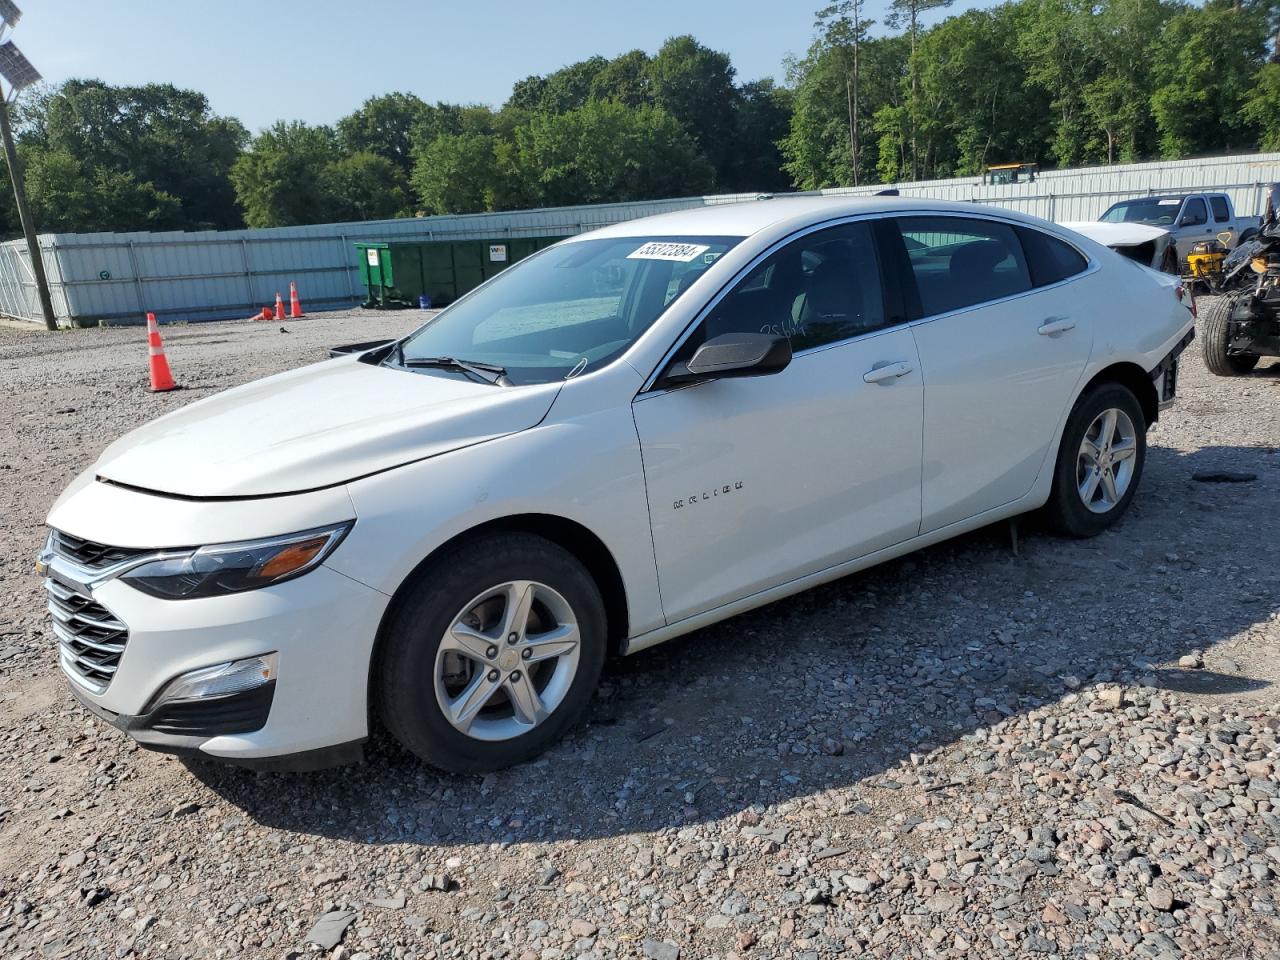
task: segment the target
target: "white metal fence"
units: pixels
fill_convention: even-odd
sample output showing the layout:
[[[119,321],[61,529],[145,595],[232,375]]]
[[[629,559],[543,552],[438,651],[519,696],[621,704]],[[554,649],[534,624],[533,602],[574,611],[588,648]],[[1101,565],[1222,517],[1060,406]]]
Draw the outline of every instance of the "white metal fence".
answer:
[[[307,309],[346,307],[362,300],[354,241],[387,239],[496,240],[513,237],[569,235],[646,215],[711,204],[752,200],[747,194],[483,214],[231,231],[46,234],[39,237],[56,313],[62,323],[89,325],[100,321],[139,320],[148,310],[167,320],[197,320],[249,316],[287,290],[290,279],[296,281]],[[997,204],[1061,222],[1094,219],[1117,198],[1162,192],[1209,190],[1229,192],[1240,215],[1260,214],[1266,184],[1280,180],[1280,153],[1042,172],[1033,183],[985,187],[978,177],[896,184],[903,195]],[[0,314],[31,320],[41,319],[24,240],[0,243]],[[887,186],[824,190],[829,195],[870,195]]]

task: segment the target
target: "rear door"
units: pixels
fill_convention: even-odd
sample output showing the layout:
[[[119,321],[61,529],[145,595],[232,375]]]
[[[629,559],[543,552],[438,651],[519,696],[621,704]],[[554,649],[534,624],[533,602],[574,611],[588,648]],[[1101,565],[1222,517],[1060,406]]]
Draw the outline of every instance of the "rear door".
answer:
[[[1087,260],[1073,247],[1043,232],[993,220],[946,215],[898,218],[908,268],[904,272],[917,284],[919,319],[912,324],[925,384],[921,533],[925,533],[1002,506],[1028,494],[1045,460],[1048,449],[1090,355],[1093,315],[1075,300],[1072,279],[1087,270]]]

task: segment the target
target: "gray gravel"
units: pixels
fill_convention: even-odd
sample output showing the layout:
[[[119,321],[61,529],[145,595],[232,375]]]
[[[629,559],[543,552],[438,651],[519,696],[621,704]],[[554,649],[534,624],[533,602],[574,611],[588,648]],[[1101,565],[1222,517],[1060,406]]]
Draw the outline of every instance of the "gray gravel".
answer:
[[[58,675],[32,563],[52,498],[108,442],[136,424],[212,391],[322,357],[324,346],[404,331],[420,315],[351,313],[280,324],[226,323],[164,329],[180,392],[155,396],[145,390],[145,332],[135,328],[52,335],[0,327],[0,500],[5,520],[0,557],[0,957],[156,957],[507,958],[962,957],[1280,957],[1276,891],[1280,857],[1280,363],[1234,381],[1208,377],[1194,345],[1184,362],[1180,404],[1157,425],[1139,499],[1121,525],[1095,541],[1063,542],[1025,521],[1015,555],[1006,526],[990,528],[612,664],[586,722],[543,760],[481,779],[439,775],[380,742],[364,766],[312,775],[261,775],[144,752],[76,706]],[[1197,483],[1193,473],[1255,474],[1247,483]]]

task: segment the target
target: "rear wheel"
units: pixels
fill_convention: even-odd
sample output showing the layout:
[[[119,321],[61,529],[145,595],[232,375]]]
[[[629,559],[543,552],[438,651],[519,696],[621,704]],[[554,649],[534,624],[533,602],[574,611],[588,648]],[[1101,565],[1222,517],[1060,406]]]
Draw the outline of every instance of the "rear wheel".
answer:
[[[551,746],[584,710],[598,682],[606,650],[606,621],[603,603],[595,582],[573,556],[543,538],[522,534],[484,536],[458,548],[420,572],[391,615],[378,668],[379,708],[384,724],[402,745],[429,764],[458,773],[487,772],[529,759]]]
[[[1217,376],[1239,376],[1248,374],[1258,364],[1259,356],[1250,354],[1228,353],[1230,317],[1238,300],[1238,296],[1224,296],[1218,298],[1205,315],[1203,325],[1203,353],[1207,369]]]
[[[1078,401],[1066,424],[1057,459],[1052,493],[1046,509],[1050,522],[1060,533],[1077,537],[1093,537],[1104,531],[1122,516],[1135,494],[1145,462],[1146,444],[1146,423],[1140,403],[1128,388],[1116,383],[1103,383],[1093,388]]]

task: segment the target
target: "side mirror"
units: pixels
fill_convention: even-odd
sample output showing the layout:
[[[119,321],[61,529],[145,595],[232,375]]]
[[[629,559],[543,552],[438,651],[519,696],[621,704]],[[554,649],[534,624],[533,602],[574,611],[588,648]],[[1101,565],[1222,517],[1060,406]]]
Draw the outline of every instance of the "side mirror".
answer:
[[[767,375],[779,372],[789,364],[792,358],[791,340],[781,335],[735,332],[720,335],[704,343],[687,363],[673,365],[664,377],[664,382],[676,384],[711,379]]]

